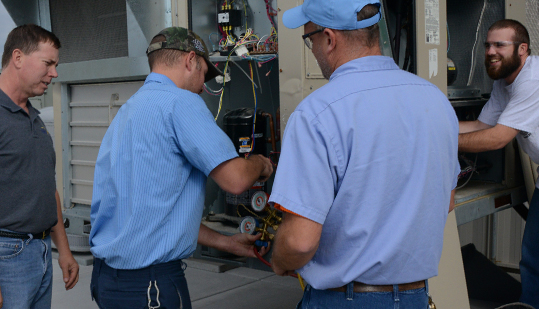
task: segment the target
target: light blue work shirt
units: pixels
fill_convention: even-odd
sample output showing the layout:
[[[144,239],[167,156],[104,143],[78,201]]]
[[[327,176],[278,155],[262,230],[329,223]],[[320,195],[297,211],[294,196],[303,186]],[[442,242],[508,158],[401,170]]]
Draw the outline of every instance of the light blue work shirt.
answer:
[[[297,214],[323,225],[319,247],[313,258],[299,272],[316,290],[339,287],[353,281],[376,285],[408,283],[436,276],[442,249],[443,233],[449,207],[451,191],[456,186],[460,169],[458,162],[458,120],[452,107],[443,93],[431,83],[414,75],[399,69],[391,58],[380,56],[371,56],[353,60],[339,67],[331,76],[329,82],[303,100],[289,118],[284,135],[282,149],[270,200]]]
[[[170,79],[163,75],[152,73],[147,77],[144,85],[121,107],[105,134],[98,155],[95,170],[91,211],[91,225],[90,242],[92,254],[113,268],[122,269],[138,269],[151,265],[186,258],[195,250],[202,215],[206,180],[210,172],[221,163],[238,156],[231,140],[216,124],[204,101],[197,94],[178,88]]]

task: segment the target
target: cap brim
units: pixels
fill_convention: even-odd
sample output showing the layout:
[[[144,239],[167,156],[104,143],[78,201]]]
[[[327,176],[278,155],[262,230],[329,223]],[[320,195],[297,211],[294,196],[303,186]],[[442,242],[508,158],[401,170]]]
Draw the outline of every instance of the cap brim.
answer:
[[[302,9],[302,5],[301,5],[294,8],[288,10],[284,12],[282,19],[283,23],[287,28],[294,29],[299,27],[302,26],[310,21],[310,20],[304,13]]]
[[[223,72],[214,65],[210,60],[205,57],[203,57],[208,67],[208,70],[205,76],[205,82],[207,82],[211,80],[217,76],[221,75],[222,77],[223,73]]]

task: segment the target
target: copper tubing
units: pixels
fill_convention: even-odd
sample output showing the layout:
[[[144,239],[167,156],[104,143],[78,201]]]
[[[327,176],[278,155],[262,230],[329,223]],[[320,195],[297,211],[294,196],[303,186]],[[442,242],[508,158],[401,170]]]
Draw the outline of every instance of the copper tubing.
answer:
[[[268,140],[267,138],[267,142],[271,142],[272,147],[272,151],[276,151],[276,142],[274,126],[273,118],[271,114],[265,112],[261,114],[261,115],[269,119],[267,120],[269,121],[271,134],[269,135],[271,136]]]

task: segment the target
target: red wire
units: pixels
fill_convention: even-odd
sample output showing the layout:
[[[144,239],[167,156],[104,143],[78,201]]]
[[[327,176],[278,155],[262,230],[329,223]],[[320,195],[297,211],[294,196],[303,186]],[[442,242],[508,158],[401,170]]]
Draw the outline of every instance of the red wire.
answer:
[[[266,265],[271,268],[271,264],[262,257],[258,252],[256,247],[254,247],[253,250],[257,258]],[[290,276],[295,277],[293,278],[298,278],[296,274],[291,274]]]

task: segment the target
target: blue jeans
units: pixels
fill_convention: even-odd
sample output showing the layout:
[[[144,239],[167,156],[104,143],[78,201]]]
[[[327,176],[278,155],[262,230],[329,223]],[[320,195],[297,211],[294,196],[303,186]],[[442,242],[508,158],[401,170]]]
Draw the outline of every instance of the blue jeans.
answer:
[[[143,269],[129,270],[114,269],[107,265],[104,261],[95,257],[90,288],[92,297],[101,309],[120,309],[157,308],[161,309],[172,308],[176,308],[191,309],[191,303],[187,284],[184,273],[185,265],[181,260],[160,264],[152,265]]]
[[[330,309],[351,308],[386,309],[390,308],[401,309],[428,309],[428,284],[425,280],[426,286],[422,288],[404,291],[398,291],[398,285],[394,285],[394,292],[380,292],[358,293],[353,293],[353,284],[348,284],[347,288],[347,292],[340,292],[328,290],[318,290],[313,288],[309,285],[306,286],[302,300],[298,304],[296,309],[320,309],[325,308]]]
[[[52,268],[51,239],[49,235],[43,240],[30,239],[26,240],[13,238],[0,237],[0,287],[4,303],[2,308],[16,309],[20,308],[51,309],[52,285]]]
[[[520,265],[520,269],[522,288],[521,302],[534,306],[535,308],[539,308],[539,189],[535,188],[529,207],[529,210],[522,242],[522,255]]]

